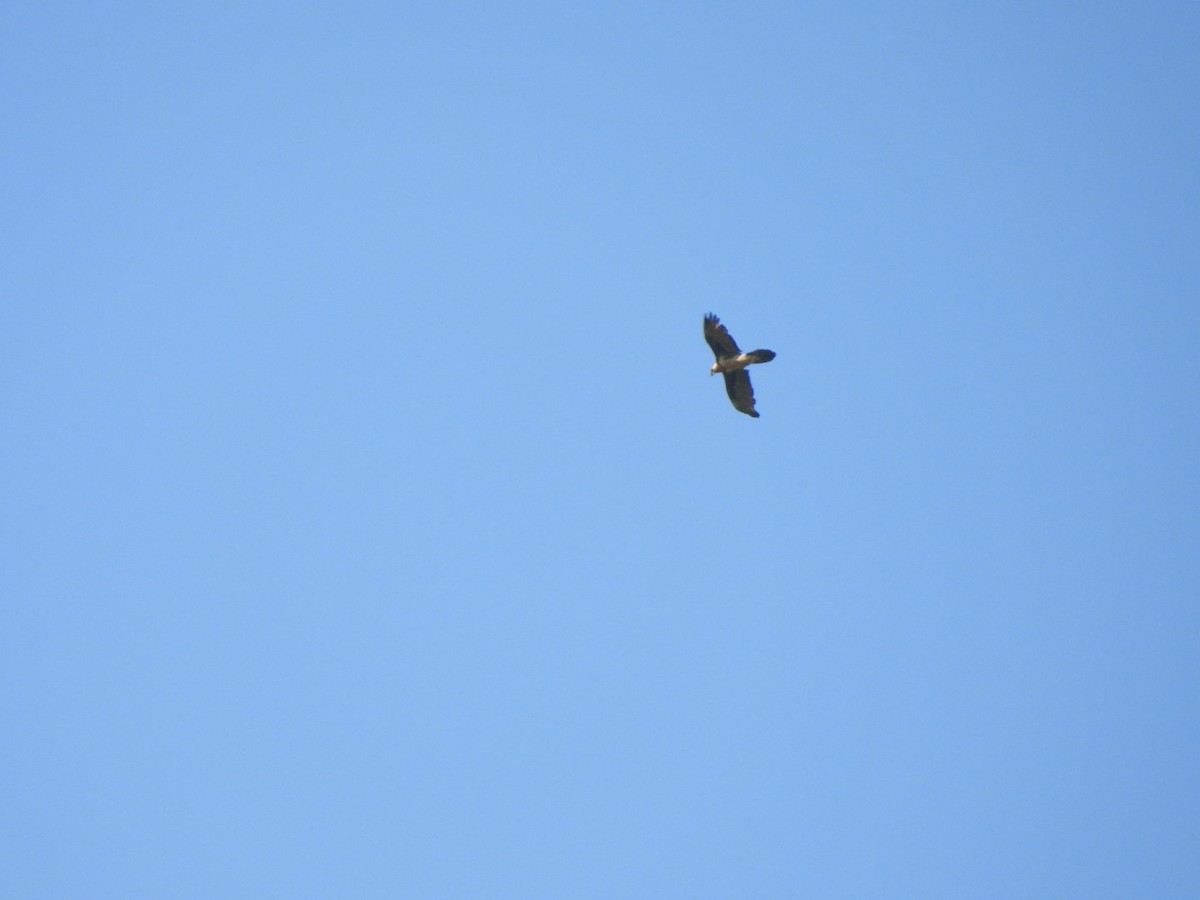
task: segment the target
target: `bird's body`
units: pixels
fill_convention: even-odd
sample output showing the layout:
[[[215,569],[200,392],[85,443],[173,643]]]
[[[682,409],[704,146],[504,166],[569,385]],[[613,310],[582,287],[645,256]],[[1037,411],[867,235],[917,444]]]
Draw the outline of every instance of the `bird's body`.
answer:
[[[760,350],[749,353],[742,353],[734,357],[727,357],[719,360],[713,364],[710,374],[725,373],[732,373],[744,369],[747,365],[767,362],[775,357],[773,351]]]
[[[704,337],[717,358],[710,371],[710,375],[719,373],[723,374],[728,395],[735,409],[755,418],[760,417],[755,408],[753,389],[748,374],[745,370],[748,365],[770,362],[776,355],[773,351],[760,349],[745,353],[741,352],[736,342],[716,316],[710,313],[704,317]]]

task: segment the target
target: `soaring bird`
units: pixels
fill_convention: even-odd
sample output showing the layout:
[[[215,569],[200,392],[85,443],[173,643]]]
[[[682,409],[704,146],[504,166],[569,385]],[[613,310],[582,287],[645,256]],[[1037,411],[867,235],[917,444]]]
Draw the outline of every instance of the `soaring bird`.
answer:
[[[754,393],[746,367],[752,364],[765,363],[774,359],[776,355],[774,351],[761,349],[745,353],[741,352],[736,342],[715,314],[708,313],[704,319],[704,337],[714,353],[716,360],[710,371],[710,376],[719,372],[723,374],[728,395],[735,409],[757,419],[760,415],[755,409]]]

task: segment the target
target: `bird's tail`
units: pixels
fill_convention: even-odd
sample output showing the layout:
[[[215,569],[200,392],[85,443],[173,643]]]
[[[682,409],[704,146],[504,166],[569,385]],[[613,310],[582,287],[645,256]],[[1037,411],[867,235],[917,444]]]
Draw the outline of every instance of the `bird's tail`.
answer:
[[[763,349],[757,349],[746,354],[749,364],[764,363],[771,361],[777,356],[774,351]]]

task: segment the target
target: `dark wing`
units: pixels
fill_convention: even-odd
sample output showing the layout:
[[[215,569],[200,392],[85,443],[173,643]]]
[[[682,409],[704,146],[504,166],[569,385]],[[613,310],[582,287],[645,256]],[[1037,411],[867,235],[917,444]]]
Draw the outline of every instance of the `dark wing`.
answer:
[[[753,417],[760,417],[755,408],[755,399],[749,375],[745,369],[723,373],[727,392],[732,404],[737,410]]]
[[[704,323],[704,335],[705,339],[713,351],[718,361],[726,357],[739,355],[740,351],[737,344],[727,330],[725,326],[721,324],[717,316],[710,313],[705,316]]]

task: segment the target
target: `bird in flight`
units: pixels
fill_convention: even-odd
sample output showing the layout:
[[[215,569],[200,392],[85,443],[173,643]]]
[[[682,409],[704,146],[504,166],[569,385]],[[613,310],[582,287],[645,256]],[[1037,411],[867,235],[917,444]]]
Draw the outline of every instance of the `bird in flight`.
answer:
[[[723,374],[728,395],[735,409],[755,418],[759,417],[749,376],[745,369],[748,365],[768,362],[775,358],[775,351],[759,349],[746,353],[741,352],[736,342],[716,316],[710,313],[704,317],[704,337],[714,353],[716,360],[710,371],[710,376],[719,372]]]

